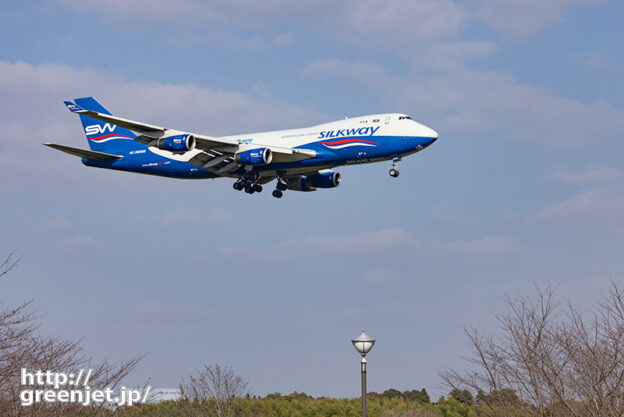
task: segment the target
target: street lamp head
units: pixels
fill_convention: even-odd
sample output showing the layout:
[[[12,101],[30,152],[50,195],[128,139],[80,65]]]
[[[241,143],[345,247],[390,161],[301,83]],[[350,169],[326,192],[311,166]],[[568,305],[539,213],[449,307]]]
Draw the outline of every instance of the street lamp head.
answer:
[[[366,335],[364,329],[362,329],[362,334],[357,338],[352,340],[353,345],[356,350],[364,357],[372,349],[374,342],[375,344],[375,340]]]

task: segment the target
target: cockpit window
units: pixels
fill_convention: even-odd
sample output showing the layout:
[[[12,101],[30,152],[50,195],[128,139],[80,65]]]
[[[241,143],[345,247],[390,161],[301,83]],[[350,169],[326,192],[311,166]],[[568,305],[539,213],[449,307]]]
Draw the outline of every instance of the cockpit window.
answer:
[[[413,119],[409,116],[400,116],[399,119],[400,120],[406,119],[411,120]]]

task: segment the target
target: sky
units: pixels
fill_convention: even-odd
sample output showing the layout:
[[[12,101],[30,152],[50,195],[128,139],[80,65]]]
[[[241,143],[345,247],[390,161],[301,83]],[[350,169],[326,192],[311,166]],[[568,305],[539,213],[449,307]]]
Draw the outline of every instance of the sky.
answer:
[[[249,381],[254,394],[305,392],[314,396],[353,397],[359,396],[359,358],[350,342],[364,327],[377,341],[368,358],[368,390],[427,388],[434,398],[448,392],[437,373],[448,368],[467,369],[462,357],[470,353],[463,328],[477,327],[489,335],[498,331],[494,314],[504,311],[504,296],[550,284],[579,306],[590,306],[616,282],[624,282],[624,94],[623,3],[612,0],[358,0],[295,2],[282,0],[24,1],[7,0],[0,3],[0,256],[16,249],[22,260],[0,283],[0,300],[7,307],[31,298],[42,321],[41,333],[82,340],[93,359],[119,361],[146,353],[127,383],[171,388],[204,364],[230,366]],[[343,180],[339,188],[308,193],[288,191],[280,201],[266,192],[250,195],[232,190],[232,180],[176,180],[84,167],[79,159],[42,146],[43,141],[87,147],[78,118],[67,111],[62,100],[93,95],[117,116],[213,136],[306,126],[352,116],[390,112],[403,112],[440,133],[436,144],[400,162],[400,178],[389,177],[389,162],[340,168]]]

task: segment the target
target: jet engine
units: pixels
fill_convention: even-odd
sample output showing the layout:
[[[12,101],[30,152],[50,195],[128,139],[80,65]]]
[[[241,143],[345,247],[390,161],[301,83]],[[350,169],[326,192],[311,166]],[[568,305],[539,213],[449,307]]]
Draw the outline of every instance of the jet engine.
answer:
[[[272,160],[272,151],[268,148],[258,148],[240,152],[235,154],[235,158],[236,162],[244,164],[253,165],[259,165],[270,164]]]
[[[173,152],[184,152],[189,151],[195,149],[196,141],[195,137],[189,134],[180,134],[162,138],[157,140],[155,146],[162,150],[165,150]]]
[[[308,182],[312,187],[319,188],[332,188],[336,187],[340,184],[341,180],[341,175],[339,172],[331,171],[321,172],[317,174],[312,175],[308,177]]]
[[[288,178],[286,182],[288,189],[307,192],[310,191],[314,191],[318,188],[333,188],[338,186],[341,181],[341,177],[340,173],[332,171],[328,171],[326,172],[322,172],[308,176],[300,176]]]

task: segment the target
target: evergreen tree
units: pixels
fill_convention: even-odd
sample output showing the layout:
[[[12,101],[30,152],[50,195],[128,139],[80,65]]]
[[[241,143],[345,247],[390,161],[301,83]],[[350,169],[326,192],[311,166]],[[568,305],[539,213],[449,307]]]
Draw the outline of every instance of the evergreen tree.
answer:
[[[391,388],[382,393],[382,398],[396,398],[401,397],[401,392],[395,389]]]
[[[462,390],[456,389],[452,389],[449,394],[449,398],[452,398],[461,403],[469,405],[472,405],[474,401],[472,394],[466,389]]]

